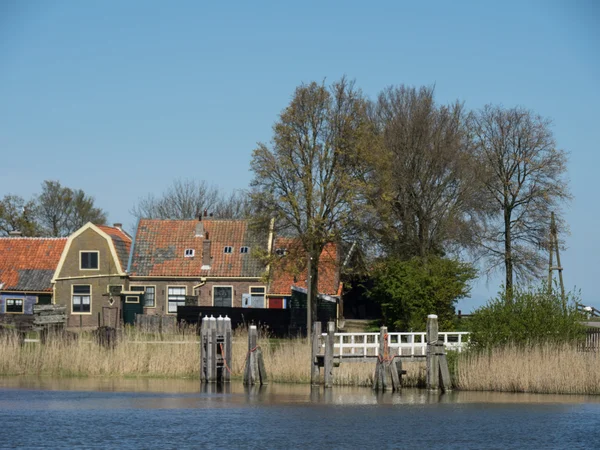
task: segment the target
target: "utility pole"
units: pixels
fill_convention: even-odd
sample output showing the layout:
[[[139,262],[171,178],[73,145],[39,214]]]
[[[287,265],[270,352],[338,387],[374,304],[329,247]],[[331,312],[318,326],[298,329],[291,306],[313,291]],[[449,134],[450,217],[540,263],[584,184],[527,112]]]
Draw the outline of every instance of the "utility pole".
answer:
[[[549,258],[548,281],[548,290],[552,291],[552,284],[553,272],[554,270],[558,271],[561,291],[561,296],[563,304],[563,307],[566,311],[566,303],[563,279],[562,272],[563,268],[561,265],[559,249],[559,244],[557,234],[557,230],[554,212],[551,212],[551,217],[549,243]],[[556,266],[553,265],[553,257],[554,251],[556,254]]]

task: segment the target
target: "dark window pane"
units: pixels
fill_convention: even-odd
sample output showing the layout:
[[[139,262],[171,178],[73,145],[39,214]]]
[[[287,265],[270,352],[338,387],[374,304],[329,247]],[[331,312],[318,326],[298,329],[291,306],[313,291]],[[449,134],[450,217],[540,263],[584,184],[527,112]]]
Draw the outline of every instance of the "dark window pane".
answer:
[[[227,307],[232,307],[232,287],[226,287],[220,286],[222,287],[214,287],[214,306]]]
[[[98,267],[98,253],[96,252],[82,252],[81,255],[81,268],[84,269],[97,269]]]
[[[73,293],[76,294],[90,294],[91,291],[90,286],[91,285],[74,285],[73,288]]]

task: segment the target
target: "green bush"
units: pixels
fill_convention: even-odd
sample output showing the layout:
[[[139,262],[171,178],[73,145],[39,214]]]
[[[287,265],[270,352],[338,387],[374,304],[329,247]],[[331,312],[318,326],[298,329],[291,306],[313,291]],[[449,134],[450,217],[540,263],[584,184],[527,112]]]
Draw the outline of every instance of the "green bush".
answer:
[[[425,331],[427,315],[432,314],[438,315],[440,329],[446,331],[452,330],[455,316],[455,305],[458,299],[465,297],[470,291],[469,283],[476,275],[475,269],[470,265],[456,260],[438,257],[420,258],[416,257],[406,261],[392,258],[381,261],[375,268],[373,275],[373,287],[369,292],[370,297],[380,303],[385,324],[393,331]]]
[[[556,289],[549,290],[544,286],[539,288],[525,290],[513,289],[512,301],[508,301],[505,293],[500,293],[497,298],[492,299],[484,306],[476,310],[468,322],[471,333],[471,342],[474,347],[479,349],[503,346],[509,344],[521,346],[527,346],[546,343],[566,343],[576,341],[583,337],[586,328],[580,323],[583,317],[577,312],[575,297],[572,293],[567,294],[564,306],[561,296]]]

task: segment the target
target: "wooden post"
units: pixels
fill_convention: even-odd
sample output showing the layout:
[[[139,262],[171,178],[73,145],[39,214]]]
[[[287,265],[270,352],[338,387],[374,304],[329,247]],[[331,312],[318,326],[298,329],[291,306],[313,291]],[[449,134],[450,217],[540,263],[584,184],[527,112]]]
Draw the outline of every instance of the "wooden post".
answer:
[[[333,384],[333,373],[332,375],[333,367],[334,351],[335,329],[335,322],[329,320],[328,325],[326,344],[325,348],[324,367],[324,382],[325,388],[331,388]]]
[[[426,335],[427,339],[427,345],[426,350],[427,358],[426,362],[427,372],[426,380],[427,388],[433,390],[437,390],[439,385],[439,365],[437,353],[438,329],[438,316],[433,314],[427,316],[427,331]]]
[[[230,382],[231,376],[230,372],[232,365],[232,338],[231,319],[226,315],[224,319],[224,341],[223,348],[225,352],[225,356],[224,361],[226,365],[223,370],[223,382]]]
[[[318,364],[317,357],[320,351],[321,324],[322,323],[318,321],[313,324],[312,331],[312,337],[311,360],[311,384],[319,384],[319,368]]]
[[[258,383],[262,384],[266,384],[267,380],[267,376],[262,353],[257,344],[257,327],[254,325],[250,325],[248,333],[248,351],[244,373],[243,381],[244,385],[253,385]]]
[[[206,316],[202,318],[200,332],[200,379],[202,383],[206,383],[208,380],[207,375],[207,355],[208,333],[208,317]]]

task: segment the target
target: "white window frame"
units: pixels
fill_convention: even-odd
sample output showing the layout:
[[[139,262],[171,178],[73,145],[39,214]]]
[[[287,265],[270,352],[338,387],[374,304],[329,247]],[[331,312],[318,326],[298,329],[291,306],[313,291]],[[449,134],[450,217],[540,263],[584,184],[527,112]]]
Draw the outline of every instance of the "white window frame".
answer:
[[[153,306],[148,306],[145,304],[146,300],[146,297],[144,297],[144,302],[143,307],[146,308],[156,308],[156,298],[157,286],[155,285],[139,285],[135,284],[137,285],[130,285],[130,290],[134,290],[131,288],[143,288],[143,290],[141,291],[135,291],[138,292],[143,292],[145,296],[148,288],[153,288]]]
[[[167,287],[166,304],[167,309],[166,313],[171,315],[176,314],[176,310],[173,312],[170,311],[170,298],[171,292],[170,294],[170,289],[184,289],[183,299],[178,301],[182,301],[184,306],[185,304],[185,296],[187,296],[187,286],[181,285],[168,285]],[[174,296],[181,296],[181,294],[174,294]]]
[[[8,314],[24,314],[24,298],[6,298],[5,301],[5,313]],[[20,302],[21,307],[21,311],[8,311],[8,303],[9,301],[16,302]]]
[[[92,295],[93,289],[91,284],[78,284],[76,285],[74,283],[71,287],[71,314],[76,315],[92,315]],[[89,296],[89,312],[75,311],[74,308],[74,300],[76,295],[82,299],[83,301],[83,297]],[[89,294],[75,294],[74,289],[75,286],[89,286]],[[82,302],[80,305],[86,304]]]
[[[212,288],[212,306],[215,307],[215,288],[230,288],[231,290],[231,306],[229,307],[233,307],[235,293],[233,285],[213,285]]]
[[[257,297],[261,295],[262,295],[263,302],[263,307],[264,309],[267,305],[266,300],[266,287],[264,286],[249,286],[249,292],[251,299],[255,296]],[[252,292],[253,289],[261,289],[262,293],[257,295]]]
[[[191,258],[195,256],[195,250],[193,249],[185,249],[184,253],[184,257],[189,258]]]
[[[250,250],[251,249],[247,246],[243,246],[241,247],[240,248],[240,254],[248,254]]]
[[[232,254],[233,252],[233,246],[225,246],[224,249],[223,253],[226,254]]]
[[[79,253],[79,268],[80,270],[89,271],[96,271],[100,270],[100,258],[99,254],[100,252],[96,250],[80,250]],[[97,267],[95,268],[83,268],[82,265],[82,254],[84,253],[96,253],[97,257]]]
[[[139,304],[140,302],[140,297],[138,296],[126,296],[125,299],[125,303],[135,304]]]

